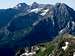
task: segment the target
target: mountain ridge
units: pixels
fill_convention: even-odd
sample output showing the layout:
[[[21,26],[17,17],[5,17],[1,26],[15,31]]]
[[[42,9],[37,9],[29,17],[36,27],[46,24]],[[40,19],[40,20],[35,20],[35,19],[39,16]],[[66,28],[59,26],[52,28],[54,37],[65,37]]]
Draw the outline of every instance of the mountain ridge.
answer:
[[[75,18],[74,14],[75,16],[75,11],[65,4],[63,3],[58,3],[55,5],[50,5],[46,4],[46,6],[44,8],[42,7],[43,8],[37,11],[39,12],[35,13],[35,11],[30,12],[31,10],[30,8],[26,10],[28,13],[24,12],[23,13],[24,9],[22,12],[18,10],[19,12],[12,17],[13,18],[9,20],[11,21],[7,21],[9,22],[3,27],[1,27],[1,33],[0,31],[1,35],[0,35],[1,37],[1,41],[0,39],[1,43],[0,42],[2,48],[2,46],[3,46],[7,47],[5,46],[13,47],[15,46],[20,47],[20,45],[23,45],[23,47],[28,44],[26,44],[29,40],[29,42],[30,44],[43,41],[47,40],[51,40],[56,36],[59,34],[63,34],[67,32],[67,33],[71,34],[75,34]],[[15,10],[17,9],[12,8]],[[13,45],[10,44],[13,43]],[[10,10],[6,11],[7,12]],[[25,42],[26,40],[27,42]],[[28,8],[28,5],[27,6]],[[9,34],[6,34],[7,33]],[[5,43],[6,42],[8,43]],[[18,42],[20,43],[17,43]]]
[[[29,27],[28,25],[29,25],[29,23],[30,23],[30,25],[32,27],[32,31],[29,33],[29,36],[27,36],[29,39],[32,39],[33,42],[34,40],[36,41],[36,40],[39,40],[40,38],[42,39],[43,36],[43,40],[45,38],[46,41],[46,38],[44,37],[50,38],[53,37],[59,34],[63,34],[67,32],[67,33],[75,34],[73,33],[74,32],[75,23],[74,23],[75,21],[74,21],[74,18],[72,14],[70,15],[70,11],[74,11],[69,7],[65,4],[64,3],[61,4],[61,3],[58,3],[56,5],[53,5],[51,6],[51,5],[49,5],[42,9],[38,12],[39,13],[31,12],[27,14],[28,15],[20,16],[20,17],[16,18],[16,20],[13,20],[13,22],[12,23],[15,22],[16,24],[12,24],[10,23],[9,27],[6,28],[10,31],[9,29],[13,29],[14,32],[16,32],[14,31],[14,27],[16,29],[20,28],[21,26],[25,26],[27,24],[27,26]],[[41,12],[46,10],[49,9],[48,12],[44,16],[40,15],[40,13],[44,13],[44,12]],[[22,24],[19,22],[17,22],[23,20],[22,23],[24,23],[24,24]],[[29,23],[26,23],[27,21],[31,21]],[[35,36],[37,36],[36,40],[35,40]],[[33,23],[30,23],[31,22],[33,21]],[[23,27],[23,28],[26,28],[26,27]],[[26,21],[27,18],[27,21]],[[34,16],[34,15],[36,15]],[[31,18],[29,19],[29,18]],[[33,24],[34,23],[34,25]],[[19,25],[17,26],[17,25]],[[22,25],[20,26],[20,25]],[[34,25],[36,25],[34,26]],[[16,30],[16,31],[18,31]],[[38,16],[39,15],[39,16]],[[23,17],[23,18],[22,18]],[[73,18],[72,17],[73,17]],[[23,19],[24,19],[24,20]],[[32,20],[33,19],[33,20]],[[34,20],[35,19],[35,20]],[[24,21],[25,20],[25,21]],[[23,21],[24,21],[24,22]],[[26,21],[26,22],[25,21]],[[13,25],[13,26],[12,26]],[[22,28],[21,28],[22,29]],[[47,28],[47,29],[46,29]],[[19,29],[20,30],[20,29]],[[11,31],[12,32],[12,31]],[[45,35],[45,36],[44,36]]]
[[[0,48],[10,48],[8,49],[13,48],[11,49],[16,50],[16,48],[19,48],[30,47],[38,43],[42,42],[53,41],[51,40],[55,39],[56,36],[61,35],[67,33],[75,35],[75,11],[71,8],[65,4],[63,3],[58,3],[54,5],[46,4],[38,4],[41,6],[37,6],[36,7],[36,3],[34,3],[35,5],[31,7],[33,7],[33,9],[30,7],[31,6],[24,3],[22,3],[24,4],[20,3],[20,8],[19,6],[16,10],[16,8],[12,8],[4,10],[0,10],[0,16],[1,14],[0,18],[1,22],[0,20]],[[19,5],[18,3],[17,7]],[[5,51],[5,50],[6,49],[2,50]],[[10,51],[9,49],[8,52]],[[23,8],[22,6],[23,4]],[[11,55],[13,56],[13,54]],[[10,54],[9,56],[11,56]]]

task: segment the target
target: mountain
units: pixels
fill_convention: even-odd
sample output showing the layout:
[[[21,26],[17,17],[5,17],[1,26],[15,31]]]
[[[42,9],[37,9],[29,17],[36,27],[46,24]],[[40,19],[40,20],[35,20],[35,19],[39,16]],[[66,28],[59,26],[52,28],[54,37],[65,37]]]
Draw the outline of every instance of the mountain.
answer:
[[[17,14],[22,13],[20,11],[10,8],[8,9],[0,9],[0,28],[3,26],[7,25],[10,20]]]
[[[4,24],[4,26],[1,26],[0,31],[0,48],[6,48],[6,47],[15,49],[18,48],[24,47],[28,46],[29,47],[40,42],[49,41],[53,40],[55,36],[62,34],[67,33],[75,35],[75,11],[71,8],[65,4],[63,3],[58,3],[54,5],[46,4],[39,4],[34,2],[31,6],[24,3],[21,3],[17,5],[18,6],[10,9],[2,10],[0,10],[0,15],[1,15],[0,17],[1,21],[0,23],[1,25]]]
[[[34,9],[39,7],[39,4],[35,2],[34,2],[31,7],[31,9]]]
[[[63,34],[67,32],[67,33],[74,34],[75,29],[74,31],[75,25],[75,19],[74,21],[75,16],[73,15],[75,15],[75,11],[65,4],[63,3],[58,3],[55,5],[47,5],[43,8],[41,9],[39,8],[37,9],[38,10],[32,9],[29,13],[24,15],[24,14],[19,16],[13,20],[11,22],[7,28],[8,31],[12,32],[12,33],[23,29],[26,28],[30,27],[32,30],[24,37],[23,38],[21,41],[29,40],[26,42],[33,43],[44,41],[51,40],[54,39],[52,38],[58,35],[59,34]],[[20,38],[22,38],[21,36]],[[36,12],[37,11],[37,14]]]
[[[30,7],[30,6],[24,3],[20,3],[15,6],[16,7],[5,9],[0,9],[0,29],[2,26],[6,26],[10,20],[11,21],[15,16],[18,16],[20,14],[29,12],[27,11]]]
[[[62,5],[61,3],[57,3],[55,6],[46,6],[45,8],[43,8],[41,12],[44,10],[45,12],[42,13],[40,14],[41,15],[43,16],[42,20],[36,25],[37,28],[40,28],[35,30],[40,30],[40,29],[43,30],[43,31],[40,32],[43,32],[44,30],[50,31],[51,33],[48,34],[51,34],[52,32],[54,32],[54,33],[57,32],[57,33],[65,33],[65,32],[68,32],[68,33],[74,33],[75,21],[74,18],[75,18],[74,14],[75,15],[75,11],[69,7],[67,5],[63,3]],[[44,30],[42,29],[42,27],[44,28]],[[37,25],[39,25],[38,27]],[[46,27],[46,28],[43,27]],[[45,26],[45,25],[47,25]],[[51,27],[49,28],[49,27]],[[48,10],[48,11],[47,10]],[[47,12],[46,12],[47,11]],[[42,26],[42,27],[41,27]],[[40,27],[41,27],[41,28]],[[47,29],[46,29],[47,28]],[[49,29],[48,28],[49,28]],[[51,28],[51,29],[50,29]],[[53,29],[54,29],[54,30]],[[50,30],[51,30],[51,31]],[[53,31],[52,30],[53,30]],[[73,31],[73,32],[72,32]]]
[[[17,17],[8,24],[11,24],[7,27],[9,31],[13,32],[27,27],[32,26],[32,24],[38,20],[41,16],[38,14],[34,13],[30,13],[28,14],[23,16],[19,16]]]
[[[34,2],[33,2],[31,6],[31,9],[42,8],[43,8],[48,5],[51,5],[49,4],[41,4]]]
[[[18,4],[13,8],[22,12],[28,13],[27,12],[27,10],[30,9],[30,6],[25,3],[20,3]]]

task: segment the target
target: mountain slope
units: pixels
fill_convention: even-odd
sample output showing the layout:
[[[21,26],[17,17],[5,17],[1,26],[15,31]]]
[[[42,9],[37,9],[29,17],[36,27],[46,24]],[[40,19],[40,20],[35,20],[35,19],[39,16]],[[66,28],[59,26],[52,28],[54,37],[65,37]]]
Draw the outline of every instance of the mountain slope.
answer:
[[[0,27],[5,26],[15,15],[20,13],[20,11],[13,9],[9,8],[11,9],[0,9]]]
[[[65,4],[63,3],[58,3],[54,5],[50,5],[48,4],[44,5],[42,4],[38,4],[41,6],[36,6],[36,3],[33,7],[33,9],[28,5],[24,3],[25,4],[21,4],[20,2],[21,7],[17,8],[18,9],[13,8],[4,10],[0,10],[0,16],[1,14],[0,18],[1,20],[0,25],[2,25],[0,29],[0,48],[13,48],[15,50],[17,48],[24,47],[28,46],[29,47],[40,42],[51,41],[55,38],[54,37],[58,35],[58,34],[62,34],[67,33],[75,35],[75,11],[71,8]],[[21,6],[25,6],[23,7]],[[26,9],[25,7],[26,6]]]
[[[24,40],[20,40],[24,43],[23,41],[27,40],[27,42],[32,43],[40,42],[43,41],[52,40],[53,38],[54,37],[58,35],[58,34],[62,34],[67,33],[74,34],[75,24],[74,18],[75,12],[74,14],[75,11],[65,4],[64,3],[60,4],[62,3],[58,3],[55,5],[46,5],[44,8],[40,9],[36,14],[35,11],[31,12],[27,13],[29,14],[21,15],[17,17],[13,20],[11,22],[7,28],[7,30],[11,32],[11,33],[15,32],[19,30],[21,30],[28,27],[31,27],[33,29],[28,33],[29,34],[22,39]],[[21,36],[20,38],[22,38]]]

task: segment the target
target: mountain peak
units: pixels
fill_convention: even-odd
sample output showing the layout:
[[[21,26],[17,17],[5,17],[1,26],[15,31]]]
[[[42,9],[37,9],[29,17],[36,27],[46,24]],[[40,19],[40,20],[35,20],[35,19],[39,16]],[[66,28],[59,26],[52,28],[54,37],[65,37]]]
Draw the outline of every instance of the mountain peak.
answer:
[[[25,3],[20,3],[15,6],[17,8],[24,6],[23,7],[28,5]]]
[[[62,6],[60,7],[67,6],[65,3],[56,3],[55,6],[59,7]]]
[[[17,10],[25,12],[26,11],[31,7],[25,3],[20,3],[18,4],[14,7],[14,9],[18,9]]]
[[[39,4],[37,2],[33,2],[32,4]]]
[[[35,2],[33,2],[31,8],[33,9],[38,8],[39,4]]]

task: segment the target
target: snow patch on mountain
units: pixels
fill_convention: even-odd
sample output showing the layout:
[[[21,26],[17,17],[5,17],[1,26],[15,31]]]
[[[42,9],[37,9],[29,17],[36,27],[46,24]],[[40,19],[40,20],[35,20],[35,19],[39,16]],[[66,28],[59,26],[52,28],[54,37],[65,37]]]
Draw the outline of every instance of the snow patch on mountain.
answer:
[[[38,21],[37,21],[32,24],[34,26],[35,26],[40,22]]]
[[[69,42],[65,42],[65,46],[62,46],[62,49],[65,50],[67,49]]]
[[[33,12],[38,13],[40,11],[41,11],[42,8],[35,8],[37,9],[33,9],[29,12]]]
[[[18,9],[20,7],[22,7],[22,5],[20,4],[17,5],[13,8]]]
[[[72,30],[74,30],[75,26],[75,22],[73,20],[72,22]]]
[[[48,9],[45,10],[44,9],[40,15],[45,16],[43,15],[47,15],[45,14],[50,10]]]

